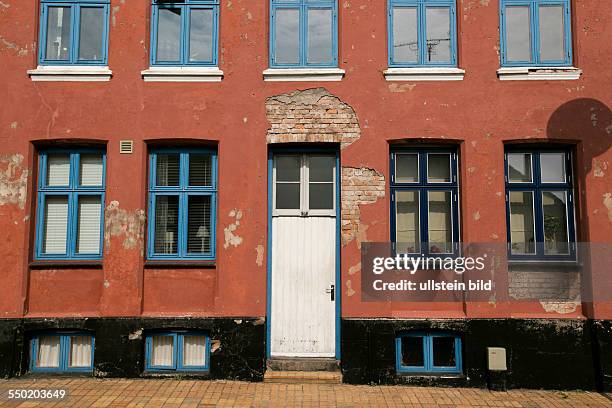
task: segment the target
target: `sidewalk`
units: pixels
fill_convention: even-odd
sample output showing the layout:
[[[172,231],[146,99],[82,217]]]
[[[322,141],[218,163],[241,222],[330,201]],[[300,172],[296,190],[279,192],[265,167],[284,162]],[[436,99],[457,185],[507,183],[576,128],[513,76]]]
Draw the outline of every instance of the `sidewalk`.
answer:
[[[224,381],[113,379],[29,379],[0,380],[0,407],[109,407],[122,408],[143,407],[152,408],[161,407],[186,408],[223,406],[230,407],[359,407],[499,407],[537,408],[542,407],[612,407],[612,400],[594,392],[570,392],[527,390],[514,390],[507,392],[490,392],[482,389],[409,387],[306,384],[272,384]],[[59,389],[66,389],[69,396],[63,400],[48,401],[32,400],[9,401],[7,397],[9,389]]]

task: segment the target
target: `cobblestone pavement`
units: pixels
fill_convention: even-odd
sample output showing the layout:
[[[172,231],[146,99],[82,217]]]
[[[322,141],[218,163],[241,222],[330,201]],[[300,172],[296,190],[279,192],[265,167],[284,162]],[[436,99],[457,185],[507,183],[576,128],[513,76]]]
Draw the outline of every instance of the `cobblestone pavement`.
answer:
[[[0,407],[107,407],[122,408],[145,407],[149,408],[164,407],[184,408],[207,407],[383,407],[516,407],[520,408],[595,407],[612,407],[612,400],[595,392],[571,392],[528,390],[514,390],[507,392],[492,392],[481,389],[457,388],[437,388],[398,386],[365,386],[310,384],[271,384],[228,381],[203,381],[168,379],[95,379],[75,378],[29,379],[0,380]],[[61,401],[19,400],[8,400],[9,390],[21,390],[25,389],[65,389],[70,395]]]

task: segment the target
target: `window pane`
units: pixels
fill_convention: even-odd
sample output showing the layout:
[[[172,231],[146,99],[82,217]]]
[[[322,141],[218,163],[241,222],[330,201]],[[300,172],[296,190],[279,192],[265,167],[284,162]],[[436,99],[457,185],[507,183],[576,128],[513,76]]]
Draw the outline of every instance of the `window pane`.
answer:
[[[151,358],[150,365],[155,366],[170,367],[174,367],[174,360],[173,337],[169,336],[153,336],[151,344]]]
[[[70,178],[70,154],[65,154],[63,155],[47,155],[47,186],[53,187],[68,186]]]
[[[42,336],[38,338],[38,345],[36,366],[43,368],[45,367],[50,368],[55,368],[59,367],[60,353],[60,336]]]
[[[206,366],[206,336],[196,336],[188,335],[183,337],[183,366]]]
[[[407,367],[424,367],[424,338],[422,337],[407,336],[401,338],[401,365]]]
[[[100,254],[101,217],[101,211],[102,209],[100,196],[80,196],[78,206],[78,224],[77,247],[77,253],[82,254]]]
[[[70,339],[69,367],[90,367],[92,362],[92,340],[91,336],[71,336]]]
[[[80,178],[79,182],[81,186],[102,186],[103,182],[103,157],[99,154],[82,154],[80,157],[80,167],[79,174]]]
[[[540,59],[543,61],[556,61],[565,60],[565,38],[564,15],[564,9],[562,5],[547,5],[539,7],[539,21],[540,43]]]
[[[507,61],[531,61],[531,47],[530,24],[530,11],[529,6],[508,6],[506,9],[506,57]]]
[[[188,196],[188,240],[187,244],[189,253],[207,253],[211,252],[211,196]]]
[[[509,193],[510,219],[510,226],[511,254],[531,254],[535,253],[535,238],[534,227],[533,204],[533,192],[519,192],[513,191]]]
[[[331,156],[309,156],[309,181],[314,182],[332,182],[334,176],[333,171],[335,167],[335,157]]]
[[[179,196],[157,196],[155,200],[155,243],[154,247],[155,253],[162,254],[176,254],[178,250],[177,246],[178,242],[178,230]]]
[[[189,186],[212,186],[212,156],[208,154],[189,154]]]
[[[81,9],[79,48],[79,60],[103,60],[103,38],[105,19],[103,8],[83,7]]]
[[[566,181],[565,154],[561,153],[540,153],[541,181],[544,183],[563,183]]]
[[[396,194],[396,231],[397,253],[416,253],[420,252],[420,240],[419,197],[419,193],[414,191],[398,191]]]
[[[417,8],[393,7],[393,63],[418,63],[418,58],[417,21]]]
[[[331,9],[308,9],[308,31],[307,35],[308,47],[308,63],[317,64],[329,63],[333,62],[333,14]]]
[[[542,192],[542,207],[543,205],[545,252],[547,254],[568,254],[569,252],[566,205],[567,201],[566,192],[557,191],[557,192],[550,191]]]
[[[333,183],[309,183],[309,209],[315,210],[316,209],[334,209],[334,194]]]
[[[48,60],[69,60],[71,49],[71,7],[48,7],[46,46],[46,53],[45,58]]]
[[[427,61],[432,62],[445,62],[449,63],[451,60],[451,44],[450,21],[450,8],[428,7],[426,11],[427,44],[426,55]]]
[[[427,154],[428,162],[428,182],[432,183],[443,182],[451,182],[450,158],[450,154]]]
[[[179,186],[180,180],[180,154],[157,154],[156,163],[156,186]]]
[[[508,178],[510,182],[532,182],[532,154],[517,153],[507,154],[508,166]]]
[[[276,156],[276,181],[285,181],[300,182],[300,175],[301,163],[300,156],[295,155],[293,156]]]
[[[68,210],[68,196],[45,196],[44,221],[43,254],[66,254]]]
[[[191,9],[190,14],[190,36],[189,61],[194,62],[199,62],[203,61],[208,62],[212,62],[213,58],[213,9]]]
[[[277,8],[275,12],[276,21],[275,22],[275,50],[274,61],[278,64],[296,64],[300,62],[299,53],[299,9],[281,9]]]
[[[419,182],[419,172],[418,165],[419,163],[417,154],[396,154],[395,164],[396,170],[395,177],[395,181],[399,183],[412,183]]]
[[[180,61],[180,50],[181,42],[180,38],[181,34],[181,8],[159,8],[158,10],[157,57],[156,55],[157,61]]]
[[[451,199],[451,192],[445,191],[440,192],[436,191],[429,191],[428,196],[429,216],[428,220],[429,248],[430,252],[435,253],[452,253],[452,217],[451,210],[452,206]]]
[[[456,367],[455,350],[455,338],[451,337],[432,337],[433,357],[433,366],[438,367]]]
[[[276,183],[276,209],[300,209],[300,185],[297,183]]]

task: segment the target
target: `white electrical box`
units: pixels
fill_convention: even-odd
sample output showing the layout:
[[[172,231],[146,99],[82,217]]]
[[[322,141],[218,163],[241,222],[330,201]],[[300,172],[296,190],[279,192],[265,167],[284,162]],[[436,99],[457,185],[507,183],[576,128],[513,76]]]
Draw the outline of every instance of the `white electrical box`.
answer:
[[[488,355],[488,370],[495,371],[506,371],[507,369],[506,352],[506,348],[494,347],[487,347]]]

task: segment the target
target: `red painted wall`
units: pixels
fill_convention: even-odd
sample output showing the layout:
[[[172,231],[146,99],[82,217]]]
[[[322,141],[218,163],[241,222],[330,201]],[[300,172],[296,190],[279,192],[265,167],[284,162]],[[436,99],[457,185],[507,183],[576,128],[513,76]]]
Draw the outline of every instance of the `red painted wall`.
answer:
[[[459,142],[461,174],[461,217],[463,241],[506,242],[503,167],[503,142],[526,139],[566,141],[576,145],[579,186],[577,215],[581,241],[612,242],[612,176],[611,53],[612,28],[606,17],[612,15],[612,3],[607,0],[574,0],[572,9],[575,65],[584,71],[581,80],[500,82],[495,75],[499,64],[498,0],[458,0],[459,66],[467,71],[463,82],[386,83],[381,72],[387,65],[386,1],[380,0],[342,0],[339,5],[339,62],[348,74],[338,83],[264,83],[261,72],[268,66],[268,1],[221,0],[219,65],[226,75],[221,83],[144,83],[139,72],[148,67],[150,0],[112,1],[109,56],[113,77],[109,83],[33,83],[25,72],[37,66],[38,1],[4,0],[0,3],[0,193],[0,260],[0,317],[75,315],[128,316],[141,315],[264,316],[266,312],[266,257],[257,263],[257,246],[267,244],[267,160],[265,98],[299,89],[323,86],[355,109],[362,129],[361,139],[342,151],[342,166],[373,167],[388,179],[388,141],[417,138],[452,139]],[[217,229],[217,262],[215,267],[171,270],[145,268],[140,246],[125,245],[126,232],[108,236],[102,269],[30,269],[35,197],[36,147],[44,143],[74,139],[103,141],[107,146],[107,206],[116,201],[123,217],[132,218],[146,206],[146,145],[158,139],[204,139],[218,144],[219,174]],[[360,302],[359,273],[347,273],[360,259],[356,240],[342,247],[342,316],[431,317],[480,316],[535,316],[612,318],[612,305],[597,305],[565,315],[544,312],[540,304],[516,306],[480,304],[369,304]],[[389,201],[387,197],[360,208],[367,241],[389,241]],[[239,246],[225,245],[224,229],[236,221],[232,210],[244,213],[234,233],[243,239]],[[119,140],[134,139],[135,154],[119,155]]]

